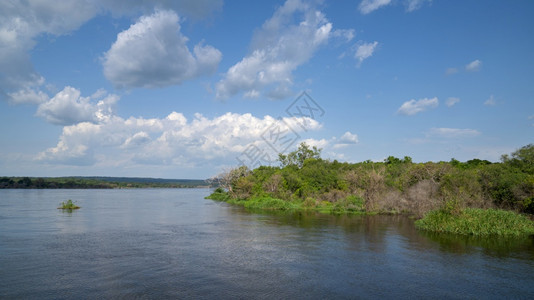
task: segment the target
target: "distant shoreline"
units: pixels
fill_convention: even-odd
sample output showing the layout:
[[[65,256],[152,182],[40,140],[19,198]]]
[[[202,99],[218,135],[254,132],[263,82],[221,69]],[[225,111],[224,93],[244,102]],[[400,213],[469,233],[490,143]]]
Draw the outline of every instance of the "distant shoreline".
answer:
[[[210,188],[209,184],[204,180],[196,179],[172,179],[150,178],[126,177],[97,177],[93,176],[89,177],[75,176],[70,177],[0,177],[0,189],[114,189],[137,188]]]

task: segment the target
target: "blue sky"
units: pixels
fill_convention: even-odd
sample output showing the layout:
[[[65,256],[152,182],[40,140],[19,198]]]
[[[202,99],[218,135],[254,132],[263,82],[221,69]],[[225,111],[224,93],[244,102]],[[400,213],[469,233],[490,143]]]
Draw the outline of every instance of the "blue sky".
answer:
[[[273,163],[277,153],[291,151],[302,141],[323,148],[323,158],[354,162],[368,160],[381,161],[388,156],[411,156],[415,162],[481,159],[498,161],[500,157],[534,141],[534,1],[361,0],[355,1],[225,1],[221,0],[183,1],[101,1],[71,0],[59,6],[50,1],[4,1],[0,3],[0,126],[0,176],[53,176],[88,175],[184,178],[208,178],[227,168],[243,163],[251,167]]]

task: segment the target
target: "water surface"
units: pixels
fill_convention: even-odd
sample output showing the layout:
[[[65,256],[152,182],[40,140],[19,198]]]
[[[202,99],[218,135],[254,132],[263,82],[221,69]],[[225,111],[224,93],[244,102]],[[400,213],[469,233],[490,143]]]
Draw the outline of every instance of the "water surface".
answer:
[[[210,191],[206,189],[133,189],[129,190],[0,190],[0,298],[237,298],[370,298],[385,297],[408,298],[534,298],[534,242],[532,238],[516,239],[481,239],[424,233],[415,230],[412,220],[401,216],[338,216],[297,213],[275,213],[247,211],[240,207],[203,199]],[[56,209],[60,202],[71,198],[82,208],[69,213]]]

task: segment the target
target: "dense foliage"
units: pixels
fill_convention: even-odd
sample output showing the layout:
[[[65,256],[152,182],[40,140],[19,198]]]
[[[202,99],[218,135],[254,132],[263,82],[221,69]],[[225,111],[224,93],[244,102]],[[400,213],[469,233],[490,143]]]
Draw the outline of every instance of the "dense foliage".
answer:
[[[228,170],[212,181],[222,188],[211,196],[218,200],[238,202],[244,205],[267,206],[259,203],[267,202],[283,208],[293,207],[340,212],[395,213],[411,213],[420,218],[429,211],[440,209],[450,214],[458,214],[466,208],[499,208],[534,214],[534,144],[527,145],[509,155],[503,155],[501,163],[492,163],[486,160],[474,159],[463,163],[453,158],[448,162],[436,162],[414,163],[410,157],[398,158],[391,156],[381,162],[345,163],[321,159],[319,149],[302,144],[297,150],[287,155],[280,155],[280,167],[264,166],[251,170],[244,166]],[[284,201],[288,205],[281,205],[280,201]]]

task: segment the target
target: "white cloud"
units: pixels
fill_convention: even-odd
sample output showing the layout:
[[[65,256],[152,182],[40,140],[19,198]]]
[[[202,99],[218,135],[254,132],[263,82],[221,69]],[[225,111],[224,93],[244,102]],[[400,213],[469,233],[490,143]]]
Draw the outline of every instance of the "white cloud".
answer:
[[[110,12],[114,15],[128,13],[137,13],[141,11],[151,11],[156,7],[172,9],[195,18],[200,18],[209,15],[212,11],[221,9],[223,0],[185,0],[181,1],[163,0],[152,1],[138,0],[127,1],[117,0],[69,0],[61,1],[61,5],[54,1],[39,1],[0,1],[0,100],[7,100],[15,104],[26,103],[37,104],[47,100],[48,96],[40,89],[45,80],[35,69],[31,61],[30,51],[36,44],[35,38],[43,34],[58,36],[70,33],[98,14]],[[195,54],[202,66],[209,69],[217,56],[216,50],[207,46],[198,48]]]
[[[144,119],[132,117],[125,119],[113,115],[97,124],[88,122],[84,122],[64,127],[57,145],[39,154],[37,159],[43,162],[72,165],[83,164],[98,164],[111,163],[129,167],[137,165],[160,165],[187,166],[203,164],[213,159],[220,161],[227,161],[231,164],[236,164],[235,158],[249,145],[265,143],[262,136],[271,125],[276,124],[286,131],[287,125],[297,132],[304,131],[297,125],[304,121],[309,125],[306,130],[318,130],[322,125],[313,119],[293,118],[285,118],[281,122],[270,116],[259,118],[249,114],[228,113],[211,119],[207,118],[200,114],[196,114],[192,120],[187,120],[183,114],[174,112],[163,118]]]
[[[34,38],[43,33],[57,36],[68,33],[76,29],[82,24],[94,16],[96,9],[89,1],[65,1],[59,4],[49,1],[0,1],[0,99],[6,99],[13,103],[39,103],[48,97],[38,90],[44,82],[44,78],[35,71],[30,59],[29,51],[35,46]]]
[[[44,102],[48,100],[49,96],[44,92],[34,88],[26,87],[14,92],[8,93],[8,98],[10,103],[17,104],[39,104]]]
[[[312,147],[314,147],[314,146],[320,149],[324,149],[327,145],[328,146],[329,143],[330,142],[325,139],[316,140],[316,139],[309,138],[302,141],[303,142]]]
[[[432,128],[427,132],[427,136],[433,136],[445,138],[463,138],[472,137],[480,135],[480,132],[474,129],[470,129],[448,128]]]
[[[346,42],[350,42],[355,36],[355,30],[353,29],[337,29],[332,32],[332,36],[335,37],[339,37],[344,38]]]
[[[333,148],[336,149],[345,147],[351,144],[356,144],[359,142],[357,134],[354,134],[348,131],[342,135],[339,139],[333,138],[334,142],[335,142]]]
[[[430,99],[426,98],[421,99],[416,101],[415,99],[414,99],[404,102],[398,110],[397,113],[404,115],[414,115],[420,112],[422,112],[428,110],[428,109],[437,107],[439,103],[439,101],[437,97],[435,97]]]
[[[359,142],[358,140],[358,136],[356,134],[352,134],[352,133],[348,131],[344,133],[339,140],[339,143],[350,144],[355,144]]]
[[[371,57],[375,50],[379,42],[375,41],[371,43],[364,43],[357,45],[357,47],[354,56],[358,61],[358,66],[360,66],[363,61],[368,58]]]
[[[378,9],[389,5],[395,3],[390,0],[362,0],[359,5],[358,8],[362,14],[368,14]],[[433,0],[403,0],[403,2],[407,12],[412,12],[416,10],[421,8],[426,2],[431,3]]]
[[[128,29],[118,34],[117,39],[103,57],[104,74],[115,86],[128,88],[139,87],[160,87],[179,84],[183,81],[199,76],[214,73],[222,57],[221,52],[213,47],[199,44],[194,47],[193,54],[188,50],[187,43],[188,39],[180,33],[179,17],[174,11],[160,11],[151,15],[142,17]]]
[[[483,62],[477,59],[471,62],[465,66],[465,70],[468,71],[472,72],[477,71],[481,68]]]
[[[484,105],[489,106],[495,106],[497,104],[496,100],[495,100],[493,95],[491,95],[484,103]]]
[[[132,136],[127,138],[121,146],[121,147],[126,148],[138,147],[146,144],[150,142],[151,138],[148,133],[144,132],[145,131],[141,131],[136,133]]]
[[[308,61],[319,47],[327,42],[329,37],[332,33],[332,25],[321,12],[312,8],[311,3],[294,0],[287,0],[285,4],[276,10],[272,17],[263,24],[260,30],[255,33],[252,44],[252,52],[230,68],[216,85],[216,96],[220,99],[224,99],[242,92],[247,95],[259,93],[278,99],[289,97],[292,93],[290,88],[293,84],[292,73],[297,67]]]
[[[408,0],[405,2],[406,10],[406,11],[411,12],[416,10],[422,7],[426,1],[430,3],[432,0]]]
[[[460,102],[460,98],[454,97],[449,97],[446,101],[445,105],[446,104],[449,107],[451,107],[455,105],[455,104]]]
[[[364,14],[368,14],[375,10],[379,9],[381,7],[389,5],[391,2],[391,0],[362,0],[358,7],[361,13]]]
[[[52,98],[40,104],[37,111],[36,115],[42,117],[47,121],[53,124],[68,125],[84,122],[91,122],[96,123],[104,121],[112,115],[112,107],[119,98],[115,95],[107,95],[101,91],[93,96],[104,97],[96,102],[90,97],[81,97],[81,92],[75,88],[67,86]]]

